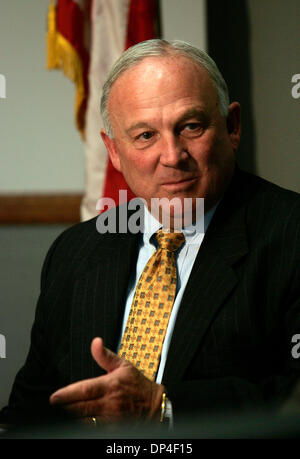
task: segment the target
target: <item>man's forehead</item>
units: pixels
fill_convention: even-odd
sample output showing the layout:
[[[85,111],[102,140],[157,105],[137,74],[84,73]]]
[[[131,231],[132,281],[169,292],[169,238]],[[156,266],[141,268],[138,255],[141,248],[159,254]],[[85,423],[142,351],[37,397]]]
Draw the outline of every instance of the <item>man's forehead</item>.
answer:
[[[144,59],[122,72],[112,85],[111,89],[111,93],[120,86],[125,86],[133,82],[135,87],[138,89],[140,84],[143,88],[154,81],[165,81],[166,78],[170,78],[173,81],[184,81],[190,78],[195,79],[200,82],[211,79],[206,69],[199,63],[186,56],[180,55],[169,55],[167,56],[152,56],[144,58]]]
[[[168,98],[168,94],[177,93],[183,97],[198,96],[201,92],[205,98],[215,96],[216,91],[208,72],[199,64],[184,56],[169,56],[165,57],[147,57],[133,67],[123,72],[113,84],[110,93],[108,100],[108,107],[109,111],[115,111],[123,105],[132,105],[136,100],[143,101],[141,100],[151,101],[151,99],[159,98],[164,105],[164,100]]]

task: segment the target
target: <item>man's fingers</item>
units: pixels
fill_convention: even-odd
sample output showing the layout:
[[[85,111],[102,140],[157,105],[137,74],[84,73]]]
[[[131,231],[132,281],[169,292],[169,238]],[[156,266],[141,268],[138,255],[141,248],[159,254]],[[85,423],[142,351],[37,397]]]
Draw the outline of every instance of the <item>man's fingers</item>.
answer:
[[[72,417],[79,418],[83,418],[97,416],[95,415],[99,414],[100,409],[99,407],[94,400],[90,400],[86,401],[78,401],[73,403],[69,403],[64,406],[65,411],[69,413]]]
[[[60,389],[51,395],[50,400],[50,404],[66,404],[79,401],[90,400],[95,399],[101,397],[104,393],[104,387],[100,380],[101,378],[93,378],[86,380],[81,381],[71,384]]]
[[[97,337],[93,339],[91,346],[91,352],[94,359],[97,363],[101,367],[108,372],[112,371],[119,367],[123,361],[119,356],[104,346],[102,338]]]
[[[50,400],[50,404],[68,404],[86,400],[91,400],[102,397],[107,391],[107,387],[108,381],[106,381],[108,375],[98,377],[76,382],[60,389],[51,395]],[[92,343],[91,348],[92,355],[98,365],[108,372],[110,372],[119,367],[123,360],[117,355],[108,349],[104,347],[103,342],[101,338],[95,338]]]
[[[64,406],[64,410],[73,418],[77,418],[86,419],[94,417],[97,418],[98,423],[103,423],[110,421],[120,421],[123,417],[127,415],[127,411],[125,412],[116,410],[113,403],[110,403],[103,399],[98,399],[96,400],[80,401],[68,404]],[[91,422],[89,419],[89,425]]]

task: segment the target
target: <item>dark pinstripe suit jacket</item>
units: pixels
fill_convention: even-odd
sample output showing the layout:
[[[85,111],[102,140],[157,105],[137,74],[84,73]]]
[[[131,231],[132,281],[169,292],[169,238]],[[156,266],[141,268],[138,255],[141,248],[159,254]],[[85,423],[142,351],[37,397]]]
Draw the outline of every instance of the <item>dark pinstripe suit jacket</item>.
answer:
[[[300,361],[291,357],[292,336],[300,331],[300,199],[298,194],[280,188],[255,176],[237,170],[231,184],[217,210],[209,227],[191,273],[177,318],[163,378],[173,404],[175,415],[190,410],[202,412],[220,410],[238,410],[275,406],[283,400],[300,374]],[[100,375],[102,371],[90,356],[90,344],[94,336],[102,336],[107,347],[116,350],[122,322],[128,279],[136,263],[139,234],[98,234],[94,219],[70,228],[57,239],[49,251],[42,272],[41,291],[32,332],[31,346],[27,361],[16,377],[8,408],[3,409],[2,418],[43,411],[47,409],[49,395],[58,388],[75,381]]]

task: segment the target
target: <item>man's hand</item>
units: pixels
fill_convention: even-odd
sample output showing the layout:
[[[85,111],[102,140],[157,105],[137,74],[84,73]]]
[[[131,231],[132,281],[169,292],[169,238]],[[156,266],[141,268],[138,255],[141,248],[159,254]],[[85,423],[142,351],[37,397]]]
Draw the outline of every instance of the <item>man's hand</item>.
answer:
[[[91,348],[91,353],[97,364],[107,371],[106,375],[77,382],[60,389],[51,395],[50,402],[53,405],[60,405],[76,417],[84,418],[89,417],[95,417],[100,422],[111,422],[120,421],[130,418],[139,418],[152,419],[159,417],[162,394],[165,390],[164,386],[151,381],[146,377],[130,363],[120,357],[105,347],[101,338],[96,338],[92,341]]]

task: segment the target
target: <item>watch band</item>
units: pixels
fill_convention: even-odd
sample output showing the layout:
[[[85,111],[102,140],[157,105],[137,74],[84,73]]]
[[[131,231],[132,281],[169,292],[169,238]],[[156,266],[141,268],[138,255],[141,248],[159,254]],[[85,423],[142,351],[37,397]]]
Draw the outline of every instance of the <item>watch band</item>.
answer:
[[[162,398],[161,407],[161,411],[160,422],[162,423],[166,423],[170,424],[172,420],[172,404],[170,400],[168,398],[166,393],[163,393]]]

